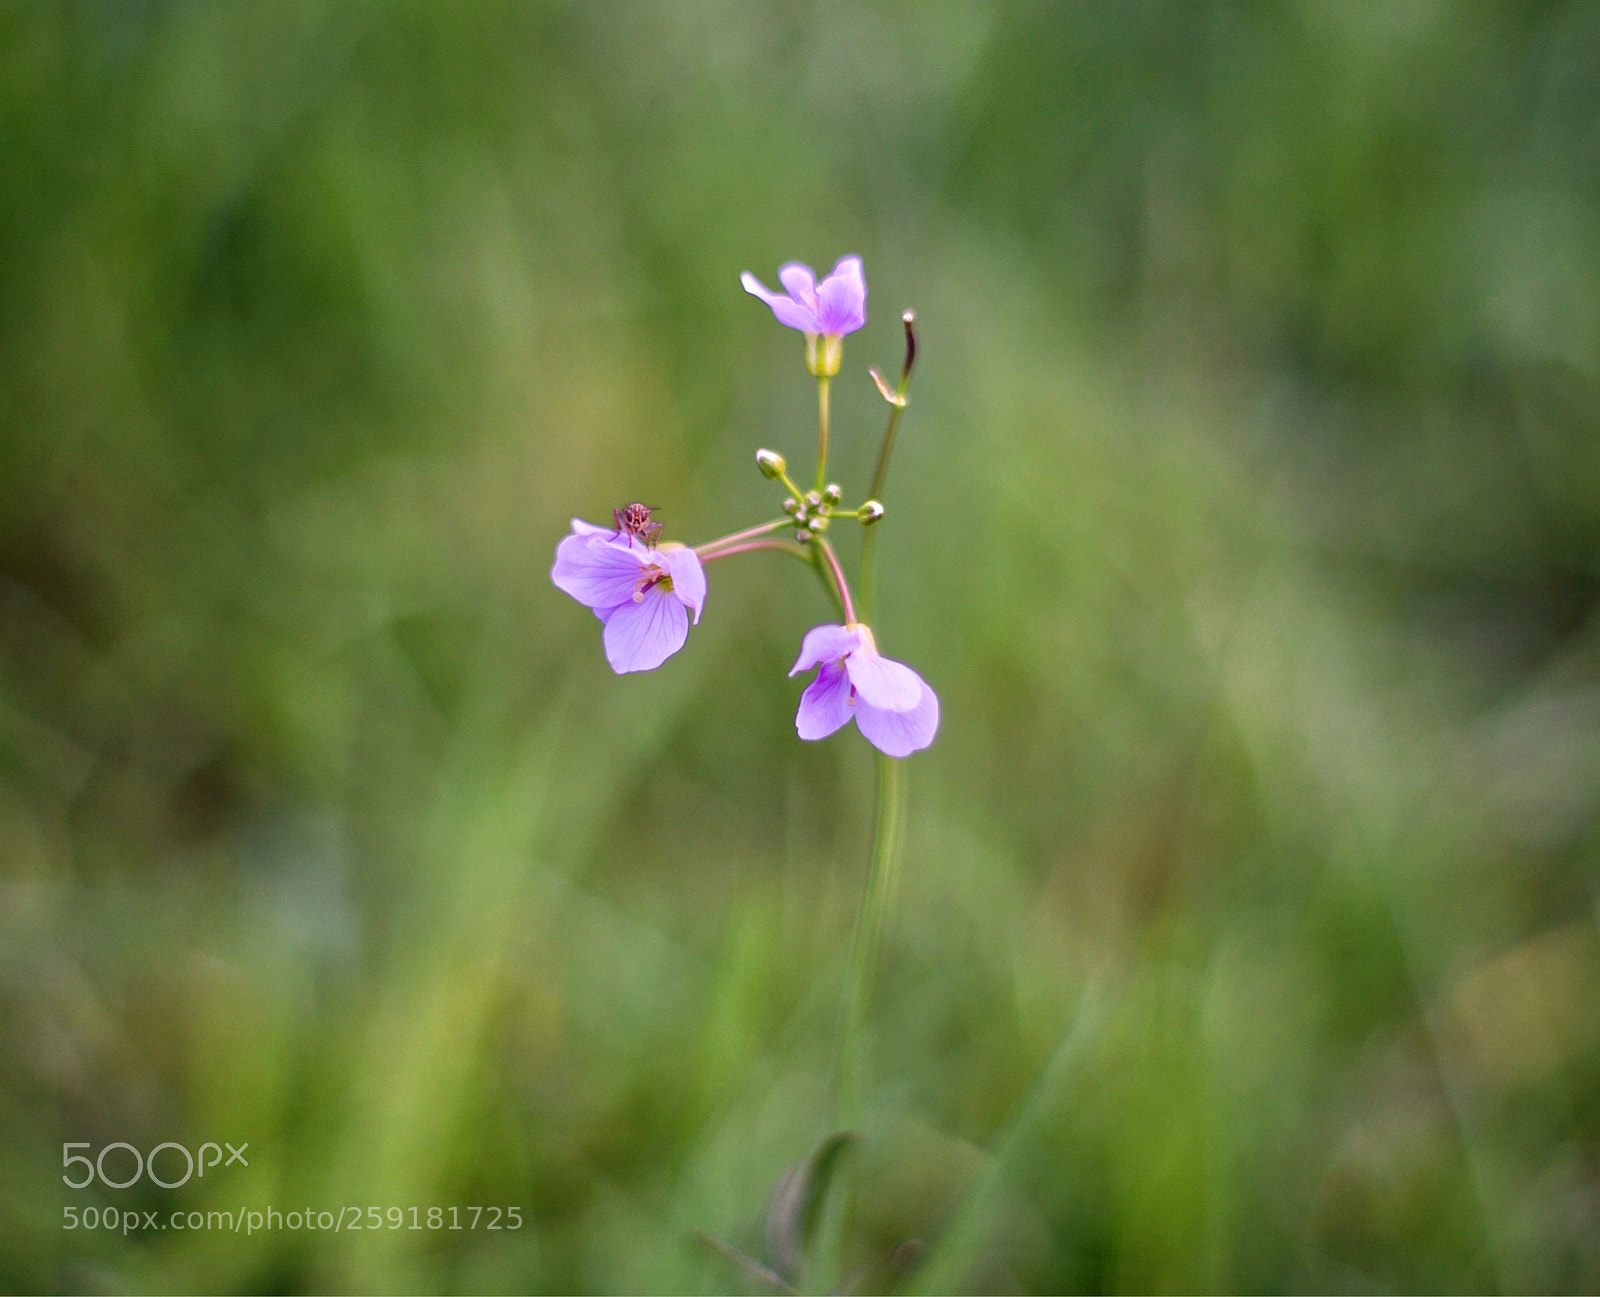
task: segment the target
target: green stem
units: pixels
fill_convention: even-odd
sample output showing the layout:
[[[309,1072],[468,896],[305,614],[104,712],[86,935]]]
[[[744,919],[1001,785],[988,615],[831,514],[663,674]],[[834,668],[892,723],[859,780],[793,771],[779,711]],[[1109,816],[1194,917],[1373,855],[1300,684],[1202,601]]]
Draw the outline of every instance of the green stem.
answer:
[[[817,460],[815,490],[821,493],[826,483],[826,474],[829,449],[830,417],[830,378],[821,374],[818,378],[819,390],[819,444]]]
[[[905,334],[906,346],[904,362],[868,492],[868,498],[882,503],[882,495],[900,421],[906,403],[905,398],[916,355],[916,341],[913,312],[907,310],[902,317]],[[870,617],[875,589],[877,524],[867,528],[863,535],[859,584],[863,615]]]
[[[862,535],[859,584],[863,617],[870,617],[875,593],[876,551],[880,522],[866,527]],[[903,407],[893,406],[889,418],[888,427],[881,447],[868,498],[882,503],[881,494],[889,460]]]
[[[871,618],[875,586],[876,544],[878,523],[864,529],[862,537],[860,571],[858,584],[863,617]]]
[[[806,492],[795,483],[789,476],[785,470],[779,474],[779,479],[798,504],[806,499]]]
[[[866,1029],[887,920],[894,897],[905,804],[904,762],[879,753],[874,830],[866,883],[853,932],[849,966],[843,997],[831,1131],[859,1131],[863,1125],[870,1079]],[[818,1253],[823,1266],[821,1291],[835,1291],[844,1273],[843,1259],[845,1226],[855,1189],[854,1160],[842,1167],[823,1210]]]
[[[864,1036],[886,923],[894,895],[905,798],[904,762],[879,753],[877,760],[877,793],[874,830],[867,881],[852,940],[851,960],[844,1000],[838,1084],[837,1107],[840,1129],[856,1126],[862,1118],[867,1084],[867,1065]]]
[[[904,408],[903,404],[892,404],[884,437],[882,441],[868,493],[868,498],[881,501],[883,488],[894,446],[899,424]],[[898,387],[897,395],[903,399],[909,375],[905,374]]]

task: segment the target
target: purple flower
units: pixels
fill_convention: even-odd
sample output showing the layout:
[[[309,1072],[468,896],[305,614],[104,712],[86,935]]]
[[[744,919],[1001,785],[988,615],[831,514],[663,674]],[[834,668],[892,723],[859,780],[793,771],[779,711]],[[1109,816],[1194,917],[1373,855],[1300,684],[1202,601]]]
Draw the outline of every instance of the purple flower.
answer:
[[[748,271],[740,275],[744,290],[766,302],[783,325],[802,331],[806,335],[808,368],[820,377],[837,374],[843,336],[864,327],[866,290],[859,256],[841,258],[827,278],[817,285],[812,268],[800,263],[788,263],[779,269],[779,278],[787,294],[773,294]],[[817,343],[819,336],[825,340],[819,357]]]
[[[633,536],[573,519],[572,533],[559,543],[550,576],[556,586],[593,610],[604,625],[603,641],[608,661],[617,673],[652,670],[683,646],[688,632],[688,609],[692,609],[697,624],[707,589],[701,561],[693,550],[674,543],[650,548]]]
[[[819,664],[821,668],[802,696],[795,723],[801,739],[816,740],[828,736],[854,718],[861,732],[872,744],[891,757],[904,757],[931,744],[939,724],[939,703],[933,691],[910,667],[879,655],[871,630],[861,623],[846,625],[822,625],[808,632],[790,677]]]

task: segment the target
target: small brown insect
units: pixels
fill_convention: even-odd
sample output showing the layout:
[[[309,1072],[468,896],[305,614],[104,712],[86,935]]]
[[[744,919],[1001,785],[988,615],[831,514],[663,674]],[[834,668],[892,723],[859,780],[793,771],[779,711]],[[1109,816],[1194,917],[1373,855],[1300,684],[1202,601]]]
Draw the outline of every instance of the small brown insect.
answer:
[[[618,539],[624,534],[637,537],[653,548],[663,528],[663,524],[651,521],[652,507],[636,501],[613,511]]]

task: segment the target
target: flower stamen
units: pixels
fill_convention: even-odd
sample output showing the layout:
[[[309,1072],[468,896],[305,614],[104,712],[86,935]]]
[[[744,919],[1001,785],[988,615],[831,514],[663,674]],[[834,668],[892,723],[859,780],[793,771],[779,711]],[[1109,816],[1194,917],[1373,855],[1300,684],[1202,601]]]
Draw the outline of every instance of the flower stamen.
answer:
[[[672,589],[671,577],[663,569],[651,567],[635,584],[632,596],[632,603],[641,603],[648,592],[660,584],[666,591]]]

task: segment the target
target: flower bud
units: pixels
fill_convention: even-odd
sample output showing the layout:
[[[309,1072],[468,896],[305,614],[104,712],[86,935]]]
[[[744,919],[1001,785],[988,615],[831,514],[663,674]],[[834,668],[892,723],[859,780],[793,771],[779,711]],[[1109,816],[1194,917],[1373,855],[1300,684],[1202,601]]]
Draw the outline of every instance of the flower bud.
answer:
[[[875,523],[883,517],[885,511],[883,506],[878,500],[868,500],[857,509],[857,516],[863,525],[870,525]]]
[[[806,494],[806,502],[810,507],[814,509],[820,506],[822,502],[822,494],[815,490],[812,490]]]
[[[825,531],[829,524],[830,518],[826,515],[818,515],[810,521],[808,525],[813,532],[819,533]]]
[[[786,497],[782,505],[783,510],[786,514],[795,515],[799,507],[799,502],[793,497]]]
[[[842,487],[837,483],[829,483],[822,492],[822,501],[831,506],[838,504],[842,497]]]
[[[759,469],[766,478],[775,480],[783,476],[786,471],[786,462],[783,456],[773,451],[765,449],[759,449],[756,455],[756,461]]]
[[[808,542],[812,539],[812,535],[810,531],[802,528],[796,531],[795,536],[796,540],[803,544]]]

